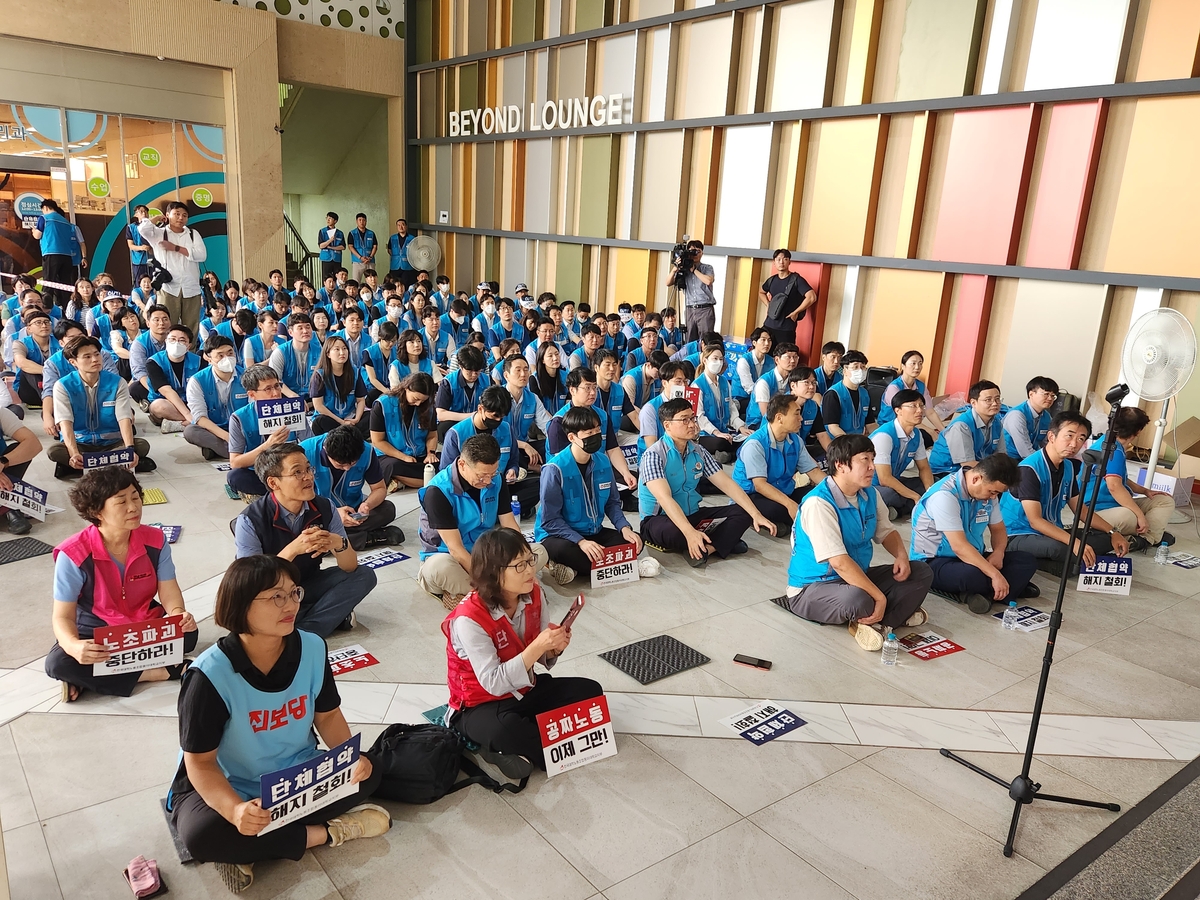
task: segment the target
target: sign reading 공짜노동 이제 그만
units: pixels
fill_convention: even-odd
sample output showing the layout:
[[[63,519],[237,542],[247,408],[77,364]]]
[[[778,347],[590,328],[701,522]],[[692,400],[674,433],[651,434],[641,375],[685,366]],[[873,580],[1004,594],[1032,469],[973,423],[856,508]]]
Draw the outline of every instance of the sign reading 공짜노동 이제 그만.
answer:
[[[593,564],[591,571],[591,583],[593,589],[604,586],[629,583],[639,580],[639,575],[636,546],[631,542],[604,548],[604,554],[601,560]]]
[[[283,397],[279,399],[254,400],[260,435],[267,435],[284,426],[294,431],[303,425],[305,417],[305,404],[303,399]]]
[[[617,753],[607,701],[603,695],[581,703],[565,706],[536,716],[543,748],[548,778]]]
[[[354,766],[359,757],[361,735],[355,734],[347,741],[308,761],[260,777],[261,806],[271,813],[271,821],[258,835],[267,834],[287,823],[303,817],[359,790],[358,785],[351,782]]]
[[[93,675],[111,675],[132,673],[181,663],[183,659],[183,633],[181,625],[182,617],[177,615],[136,623],[96,628],[92,640],[109,650],[110,656],[106,662],[93,664]]]

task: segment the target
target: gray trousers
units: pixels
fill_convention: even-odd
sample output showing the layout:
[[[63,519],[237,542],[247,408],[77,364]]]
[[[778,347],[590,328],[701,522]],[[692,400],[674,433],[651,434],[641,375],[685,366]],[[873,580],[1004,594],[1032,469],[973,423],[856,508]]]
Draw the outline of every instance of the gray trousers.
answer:
[[[813,583],[806,586],[797,594],[788,598],[791,611],[798,616],[822,624],[841,624],[870,616],[874,609],[874,601],[867,592],[839,580]],[[894,578],[891,564],[872,566],[864,573],[888,599],[881,624],[892,627],[902,626],[921,606],[933,580],[933,571],[925,562],[910,561],[911,571],[908,579],[902,582]]]
[[[190,424],[184,427],[182,434],[184,439],[189,443],[198,447],[209,449],[219,457],[225,459],[229,458],[228,444],[216,435],[199,425]]]
[[[1007,549],[1028,553],[1037,558],[1039,569],[1056,574],[1060,571],[1067,555],[1068,546],[1042,534],[1033,535],[1009,535]],[[1091,547],[1097,555],[1111,554],[1113,552],[1111,536],[1105,533],[1088,533],[1085,543]]]
[[[686,340],[690,342],[699,340],[702,333],[716,331],[715,306],[699,307],[688,306],[684,308],[685,318]]]
[[[897,511],[900,516],[909,516],[917,502],[901,495],[890,487],[879,485],[877,489],[886,506]],[[898,480],[906,487],[919,494],[923,494],[925,489],[923,484],[919,478],[911,477],[899,477]]]

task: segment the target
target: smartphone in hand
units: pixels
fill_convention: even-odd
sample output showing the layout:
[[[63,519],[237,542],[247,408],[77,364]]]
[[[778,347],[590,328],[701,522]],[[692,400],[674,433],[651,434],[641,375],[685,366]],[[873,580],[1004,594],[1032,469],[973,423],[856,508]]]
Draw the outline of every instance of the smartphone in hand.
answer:
[[[584,594],[580,593],[575,600],[562,621],[560,627],[568,631],[585,604]]]

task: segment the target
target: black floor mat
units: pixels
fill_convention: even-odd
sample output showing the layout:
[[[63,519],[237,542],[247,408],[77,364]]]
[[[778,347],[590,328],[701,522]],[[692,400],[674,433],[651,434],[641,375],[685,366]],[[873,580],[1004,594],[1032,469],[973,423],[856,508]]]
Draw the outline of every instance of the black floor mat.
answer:
[[[600,657],[644,685],[666,677],[709,662],[710,658],[670,636],[662,635],[601,653]]]
[[[160,803],[166,824],[172,839],[177,856],[182,864],[192,863],[194,859],[182,842],[176,830],[172,821],[171,814],[167,808],[167,802],[166,798],[161,798]]]
[[[35,557],[52,552],[54,547],[31,537],[22,537],[17,539],[0,542],[0,565]]]

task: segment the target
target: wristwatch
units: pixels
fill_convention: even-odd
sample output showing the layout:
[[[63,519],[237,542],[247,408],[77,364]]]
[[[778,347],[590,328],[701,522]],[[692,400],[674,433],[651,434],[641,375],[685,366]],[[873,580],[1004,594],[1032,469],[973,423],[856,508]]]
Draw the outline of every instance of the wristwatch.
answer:
[[[9,458],[5,455],[0,455],[0,468],[9,466]]]
[[[342,544],[337,552],[343,552],[348,549],[349,545],[348,537],[344,536],[342,538]]]

